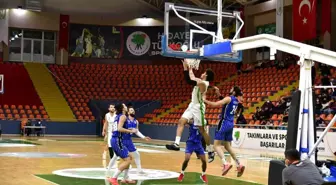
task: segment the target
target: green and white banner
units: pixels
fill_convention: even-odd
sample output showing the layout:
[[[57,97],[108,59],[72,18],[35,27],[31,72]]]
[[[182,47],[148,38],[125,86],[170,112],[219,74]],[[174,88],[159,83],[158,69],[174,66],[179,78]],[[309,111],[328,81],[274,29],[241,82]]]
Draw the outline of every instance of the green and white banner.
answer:
[[[287,131],[285,130],[277,130],[255,129],[235,129],[233,135],[233,139],[232,146],[237,148],[246,149],[254,149],[262,151],[269,150],[269,151],[282,152],[282,154],[285,150],[287,135],[286,137]],[[319,145],[318,148],[318,156],[334,156],[334,152],[336,152],[336,143],[333,141],[336,141],[336,133],[328,132],[328,133]],[[317,132],[317,138],[323,133],[321,132]]]

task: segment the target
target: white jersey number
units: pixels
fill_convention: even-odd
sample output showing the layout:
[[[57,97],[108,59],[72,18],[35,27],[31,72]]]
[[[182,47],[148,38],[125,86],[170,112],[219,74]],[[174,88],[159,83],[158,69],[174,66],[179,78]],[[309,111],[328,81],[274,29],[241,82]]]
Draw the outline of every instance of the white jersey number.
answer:
[[[233,104],[233,108],[231,112],[230,113],[231,115],[235,114],[236,111],[238,106],[234,105]]]

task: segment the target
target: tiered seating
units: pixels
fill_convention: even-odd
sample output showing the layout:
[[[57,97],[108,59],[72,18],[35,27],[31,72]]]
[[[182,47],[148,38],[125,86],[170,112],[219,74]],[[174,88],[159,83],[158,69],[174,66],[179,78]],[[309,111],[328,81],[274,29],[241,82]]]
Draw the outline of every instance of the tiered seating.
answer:
[[[38,95],[26,70],[22,63],[0,63],[0,74],[4,74],[4,85],[5,93],[0,95],[0,119],[18,119],[22,118],[41,119],[48,119],[48,116]]]
[[[278,91],[282,88],[289,85],[294,81],[298,80],[299,76],[299,68],[293,65],[288,68],[283,70],[278,70],[274,67],[270,68],[257,69],[251,72],[239,75],[234,80],[228,81],[218,84],[218,87],[223,95],[227,95],[232,87],[232,86],[237,85],[241,87],[243,91],[244,95],[244,102],[243,104],[245,108],[251,107],[255,103],[259,102]],[[176,124],[178,120],[182,116],[183,112],[187,107],[186,105],[178,110],[162,118],[157,122],[162,123],[167,123]],[[209,119],[210,124],[214,124],[218,121],[218,117],[221,111],[221,108],[217,108],[207,107],[206,114],[206,119]],[[209,91],[207,96],[210,100],[214,101],[218,100],[216,96],[213,91]],[[248,120],[252,119],[251,115],[247,115],[246,119]],[[282,116],[281,114],[279,118]]]
[[[8,119],[9,120],[14,120],[12,119],[18,120],[22,118],[37,119],[42,119],[47,120],[50,118],[49,117],[46,112],[44,107],[42,106],[36,107],[38,106],[32,105],[34,106],[24,105],[26,106],[20,105],[17,106],[13,105],[10,106],[6,104],[2,106],[0,104],[0,120]]]
[[[94,119],[87,105],[90,99],[109,99],[132,100],[162,100],[162,109],[166,109],[171,108],[175,105],[190,97],[191,87],[184,82],[181,65],[134,65],[80,64],[76,63],[68,66],[49,65],[50,70],[58,76],[56,80],[61,90],[77,118]],[[211,67],[222,78],[217,78],[219,81],[229,76],[232,72],[235,66],[231,64],[211,63],[213,64],[205,64],[203,68]],[[154,118],[155,113],[149,116]],[[201,68],[199,72],[203,70]]]

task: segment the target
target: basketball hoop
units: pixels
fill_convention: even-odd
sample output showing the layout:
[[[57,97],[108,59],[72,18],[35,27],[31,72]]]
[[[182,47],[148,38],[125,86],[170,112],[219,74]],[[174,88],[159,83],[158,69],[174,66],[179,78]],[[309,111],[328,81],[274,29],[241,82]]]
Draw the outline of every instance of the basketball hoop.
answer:
[[[190,59],[186,58],[185,60],[187,63],[190,69],[191,68],[197,70],[198,70],[200,62],[202,61],[198,59]]]

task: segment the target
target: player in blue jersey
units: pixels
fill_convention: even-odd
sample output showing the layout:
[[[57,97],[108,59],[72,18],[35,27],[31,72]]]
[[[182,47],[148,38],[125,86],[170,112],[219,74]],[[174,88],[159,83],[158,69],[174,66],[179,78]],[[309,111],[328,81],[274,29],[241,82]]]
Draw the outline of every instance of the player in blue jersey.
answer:
[[[122,144],[126,147],[128,151],[134,159],[139,173],[143,173],[142,170],[141,165],[140,154],[137,150],[133,143],[132,138],[133,133],[124,133],[122,139]],[[124,125],[124,128],[129,129],[137,129],[137,131],[135,134],[139,137],[147,141],[149,141],[151,138],[148,137],[143,135],[138,129],[139,123],[135,118],[135,112],[134,108],[130,105],[128,105],[128,113],[127,120]],[[107,172],[106,173],[106,177],[109,173],[109,172],[114,165],[117,160],[117,156],[115,155],[110,161]]]
[[[133,157],[139,173],[143,173],[142,170],[141,165],[140,154],[137,150],[133,143],[132,139],[132,135],[134,134],[127,133],[123,135],[123,143]],[[128,129],[137,129],[137,131],[135,134],[139,137],[147,141],[148,141],[152,138],[143,135],[139,130],[138,127],[139,127],[139,123],[135,118],[135,110],[130,104],[128,107],[128,117],[126,127]]]
[[[202,162],[202,174],[200,177],[201,179],[204,183],[208,183],[208,181],[205,173],[206,171],[207,166],[205,154],[204,149],[202,145],[202,135],[200,132],[199,126],[195,126],[193,119],[192,119],[187,123],[191,124],[189,126],[189,136],[187,142],[186,140],[185,159],[182,166],[182,170],[178,178],[179,183],[180,181],[181,183],[184,177],[184,172],[188,165],[191,156],[194,151],[201,160]]]
[[[232,167],[232,165],[225,160],[224,152],[222,148],[222,144],[224,144],[224,148],[230,153],[231,157],[235,160],[237,168],[237,177],[241,177],[245,169],[245,166],[241,165],[238,159],[232,149],[231,146],[234,124],[234,119],[235,113],[239,103],[238,97],[242,96],[242,92],[239,86],[234,86],[230,91],[230,95],[216,102],[212,102],[207,100],[204,100],[205,103],[211,106],[222,106],[222,112],[220,116],[220,120],[217,129],[215,133],[214,144],[214,148],[218,155],[222,160],[223,166],[222,175],[225,176]]]
[[[123,183],[135,183],[135,181],[131,180],[128,179],[128,173],[130,165],[132,160],[132,156],[129,153],[128,149],[124,146],[123,141],[123,134],[136,133],[138,129],[127,129],[125,124],[127,124],[127,118],[125,114],[127,113],[127,108],[125,104],[119,104],[115,106],[116,111],[116,115],[114,123],[112,125],[112,131],[111,146],[116,156],[120,157],[124,161],[119,164],[119,166],[117,170],[112,177],[113,178],[108,178],[108,181],[113,185],[119,185],[117,179],[120,174],[120,173],[124,171],[124,178]]]

